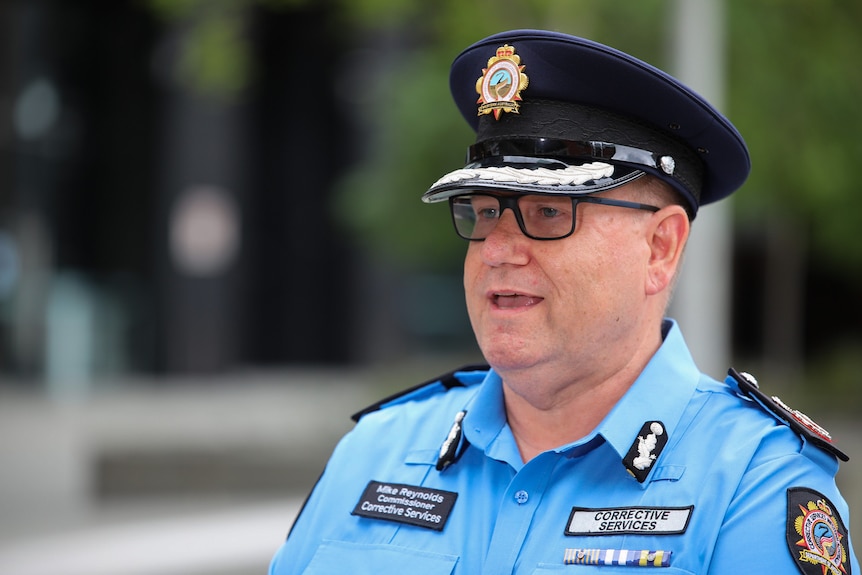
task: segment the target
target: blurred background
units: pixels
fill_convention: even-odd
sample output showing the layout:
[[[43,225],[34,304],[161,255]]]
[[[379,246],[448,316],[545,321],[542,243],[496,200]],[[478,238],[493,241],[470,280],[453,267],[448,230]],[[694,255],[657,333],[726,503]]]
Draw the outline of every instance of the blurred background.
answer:
[[[449,230],[447,207],[423,205],[418,198],[441,174],[460,165],[472,136],[448,95],[448,67],[461,48],[502,29],[538,27],[578,34],[622,49],[675,74],[718,105],[747,139],[754,163],[751,178],[732,200],[701,210],[674,309],[701,368],[721,379],[729,365],[755,373],[764,388],[824,424],[852,458],[838,478],[855,514],[852,528],[862,534],[862,427],[857,422],[862,403],[862,195],[856,169],[862,161],[862,66],[862,3],[836,0],[641,0],[627,3],[574,0],[491,1],[325,0],[6,0],[0,3],[0,573],[262,573],[352,413],[383,395],[479,359],[463,306],[460,272],[464,246]]]

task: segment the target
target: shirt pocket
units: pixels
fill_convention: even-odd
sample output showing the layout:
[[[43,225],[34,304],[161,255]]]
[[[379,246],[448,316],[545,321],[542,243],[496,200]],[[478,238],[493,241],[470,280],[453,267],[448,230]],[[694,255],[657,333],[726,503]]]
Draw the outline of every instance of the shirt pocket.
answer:
[[[310,563],[302,573],[306,575],[380,575],[384,573],[392,573],[416,575],[451,575],[458,560],[457,556],[445,555],[419,550],[380,544],[366,544],[338,541],[324,541],[317,549]]]

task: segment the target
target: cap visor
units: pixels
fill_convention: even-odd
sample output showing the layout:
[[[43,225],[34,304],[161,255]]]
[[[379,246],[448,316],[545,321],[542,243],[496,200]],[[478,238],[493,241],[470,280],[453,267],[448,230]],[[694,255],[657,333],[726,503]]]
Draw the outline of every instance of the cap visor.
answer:
[[[473,164],[445,175],[432,185],[422,198],[425,203],[433,203],[445,200],[450,197],[477,191],[497,191],[530,194],[582,195],[606,191],[626,184],[642,176],[644,172],[635,168],[599,162],[593,162],[578,164],[563,164],[559,162],[528,165],[521,164],[481,165]]]

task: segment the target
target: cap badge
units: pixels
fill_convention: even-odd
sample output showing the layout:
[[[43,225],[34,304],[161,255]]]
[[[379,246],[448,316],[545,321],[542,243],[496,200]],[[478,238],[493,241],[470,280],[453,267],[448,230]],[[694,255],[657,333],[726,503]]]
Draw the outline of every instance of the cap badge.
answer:
[[[501,111],[518,113],[521,98],[520,94],[528,85],[529,79],[523,72],[525,66],[520,65],[520,56],[515,53],[515,48],[507,44],[498,48],[495,55],[488,60],[487,67],[483,69],[483,75],[476,81],[476,91],[480,96],[478,100],[478,115],[493,113],[495,119],[499,119]]]

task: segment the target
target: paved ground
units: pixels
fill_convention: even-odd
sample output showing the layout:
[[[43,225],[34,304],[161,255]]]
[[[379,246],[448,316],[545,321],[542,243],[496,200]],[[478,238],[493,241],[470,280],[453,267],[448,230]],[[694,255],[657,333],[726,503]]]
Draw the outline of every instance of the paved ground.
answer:
[[[89,512],[61,528],[45,525],[43,532],[7,536],[0,544],[0,573],[7,575],[178,575],[249,575],[266,573],[269,559],[283,539],[287,529],[302,500],[295,498],[284,499],[227,504],[199,502],[196,506],[185,505],[171,506],[164,502],[144,506],[128,505],[108,511]]]
[[[13,386],[0,386],[0,575],[85,574],[240,575],[264,573],[270,557],[281,541],[338,437],[351,426],[348,415],[388,392],[374,377],[320,371],[277,374],[246,374],[232,379],[163,383],[133,382],[96,391],[85,397],[50,397],[30,395]],[[845,421],[822,421],[851,458],[838,477],[853,510],[852,530],[862,534],[862,423]]]
[[[349,414],[370,403],[371,385],[342,373],[313,372],[272,375],[244,374],[233,382],[217,380],[116,386],[84,396],[53,398],[25,394],[17,387],[0,388],[0,575],[82,574],[239,575],[265,572],[268,561],[284,537],[304,497],[318,475],[337,438],[350,427]]]

